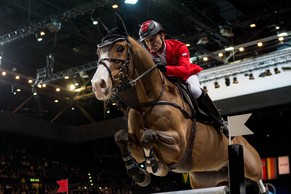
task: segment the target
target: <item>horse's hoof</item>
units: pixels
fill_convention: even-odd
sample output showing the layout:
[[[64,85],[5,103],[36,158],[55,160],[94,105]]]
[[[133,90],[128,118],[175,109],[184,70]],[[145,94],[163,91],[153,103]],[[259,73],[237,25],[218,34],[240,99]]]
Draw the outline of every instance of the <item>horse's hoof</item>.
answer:
[[[138,182],[134,179],[136,178],[134,176],[133,179],[137,184],[138,185],[142,187],[145,187],[149,185],[151,181],[151,175],[148,173],[143,169],[142,170],[144,175],[144,180],[142,182]]]

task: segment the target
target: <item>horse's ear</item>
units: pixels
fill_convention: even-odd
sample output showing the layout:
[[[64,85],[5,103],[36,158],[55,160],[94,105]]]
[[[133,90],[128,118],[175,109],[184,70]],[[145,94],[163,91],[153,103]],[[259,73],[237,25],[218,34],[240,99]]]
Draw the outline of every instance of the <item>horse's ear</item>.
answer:
[[[98,27],[100,32],[102,36],[103,37],[107,35],[109,31],[109,30],[100,19],[100,18],[97,19],[98,23]]]
[[[115,19],[118,31],[119,31],[119,33],[125,36],[128,36],[128,34],[124,23],[122,19],[117,12],[116,14],[115,12]]]

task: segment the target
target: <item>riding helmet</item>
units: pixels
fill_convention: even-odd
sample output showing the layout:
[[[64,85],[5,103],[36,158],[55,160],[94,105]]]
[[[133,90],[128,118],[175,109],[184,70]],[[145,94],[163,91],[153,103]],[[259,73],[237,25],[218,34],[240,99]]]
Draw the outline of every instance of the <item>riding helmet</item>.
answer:
[[[143,42],[145,38],[149,37],[155,34],[162,32],[164,32],[164,30],[161,24],[153,20],[148,20],[146,21],[142,24],[140,28],[139,33],[140,42]]]

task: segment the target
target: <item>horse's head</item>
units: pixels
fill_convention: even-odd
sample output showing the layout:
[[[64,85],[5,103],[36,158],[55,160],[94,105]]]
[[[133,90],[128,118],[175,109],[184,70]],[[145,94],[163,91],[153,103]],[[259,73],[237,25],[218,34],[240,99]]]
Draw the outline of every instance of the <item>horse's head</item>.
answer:
[[[112,95],[112,90],[124,81],[130,72],[128,65],[129,65],[130,55],[130,45],[128,41],[128,34],[126,29],[124,23],[117,13],[115,19],[117,27],[110,30],[106,27],[100,19],[98,19],[98,25],[100,32],[103,37],[101,43],[97,47],[97,53],[99,60],[98,59],[97,69],[91,81],[93,91],[97,99],[102,100],[109,99]]]

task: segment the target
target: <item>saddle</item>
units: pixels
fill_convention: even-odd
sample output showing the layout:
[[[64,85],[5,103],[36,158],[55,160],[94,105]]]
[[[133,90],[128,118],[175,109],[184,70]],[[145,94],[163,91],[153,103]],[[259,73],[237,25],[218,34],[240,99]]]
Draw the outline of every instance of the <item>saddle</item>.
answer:
[[[193,120],[195,117],[196,121],[206,124],[210,124],[212,123],[212,119],[208,116],[208,114],[203,111],[199,106],[196,100],[191,93],[189,84],[188,84],[182,80],[177,78],[169,78],[170,81],[174,83],[177,87],[183,99],[191,108],[191,109],[193,116]]]

